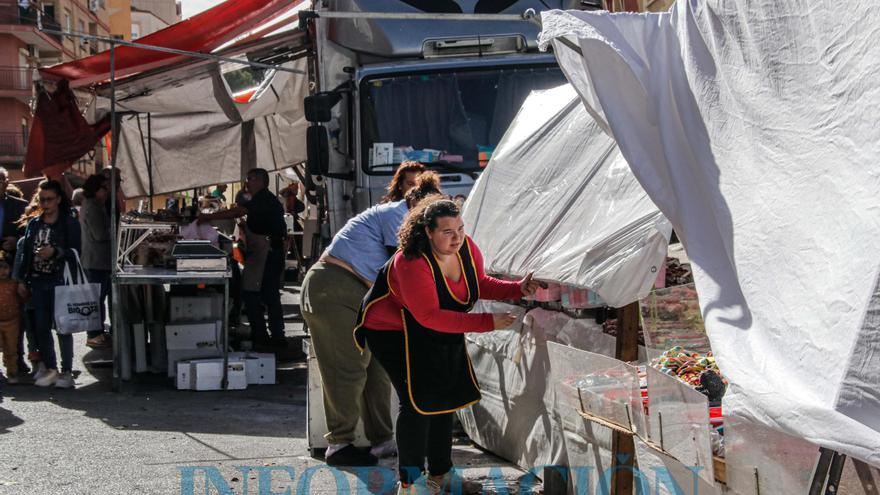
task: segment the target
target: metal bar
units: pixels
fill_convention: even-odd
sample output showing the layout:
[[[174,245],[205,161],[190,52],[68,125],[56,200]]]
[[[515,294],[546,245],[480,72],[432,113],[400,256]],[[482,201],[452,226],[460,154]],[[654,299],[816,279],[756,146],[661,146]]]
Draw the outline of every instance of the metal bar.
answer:
[[[127,361],[122,358],[127,351],[128,345],[120,305],[120,293],[116,280],[118,273],[118,259],[112,266],[111,283],[112,303],[111,324],[114,334],[113,344],[114,350],[114,389],[119,392],[123,380],[130,379],[130,369],[125,369]],[[111,170],[110,186],[111,216],[110,220],[111,252],[118,255],[117,220],[116,156],[118,147],[116,140],[118,132],[116,114],[115,83],[115,40],[111,40],[110,45],[110,77],[111,93],[110,102],[111,136],[110,164]]]
[[[229,288],[230,278],[224,278],[224,293],[223,316],[223,326],[222,330],[223,334],[223,369],[221,385],[221,389],[226,390],[228,387],[228,369],[229,325]]]
[[[831,464],[828,476],[828,479],[826,487],[825,495],[835,495],[837,494],[845,462],[846,462],[846,456],[836,452],[835,451]]]
[[[821,495],[822,490],[824,487],[832,460],[834,456],[835,452],[824,447],[820,449],[820,455],[812,481],[810,486],[809,495]]]
[[[115,44],[134,48],[174,54],[194,58],[221,61],[265,69],[269,69],[305,75],[305,71],[283,67],[279,65],[264,64],[247,60],[206,53],[189,51],[140,43],[129,42],[106,37],[45,29],[41,29],[41,32],[52,34],[105,42],[111,43],[111,52]]]
[[[153,210],[154,183],[153,176],[153,163],[151,125],[151,113],[147,112],[147,153],[148,157],[147,162],[149,196],[149,211],[152,212]]]
[[[491,21],[526,21],[531,22],[531,17],[536,16],[534,9],[528,9],[522,14],[468,14],[446,13],[390,13],[368,12],[314,12],[315,17],[329,19],[376,19],[399,20],[421,20],[444,21],[476,21],[480,22]]]

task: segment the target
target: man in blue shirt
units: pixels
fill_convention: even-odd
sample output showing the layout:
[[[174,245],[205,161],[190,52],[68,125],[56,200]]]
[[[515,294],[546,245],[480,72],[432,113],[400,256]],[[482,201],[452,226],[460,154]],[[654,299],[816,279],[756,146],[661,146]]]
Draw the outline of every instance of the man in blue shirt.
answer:
[[[367,350],[362,355],[356,347],[352,336],[361,302],[377,276],[379,270],[397,249],[397,232],[410,207],[429,194],[439,194],[439,178],[434,172],[424,172],[418,178],[414,187],[406,194],[406,200],[384,203],[371,207],[348,221],[335,237],[318,262],[311,267],[304,280],[302,288],[302,314],[308,326],[323,385],[323,398],[329,445],[325,455],[327,464],[334,466],[362,466],[375,465],[378,458],[396,453],[390,407],[391,384],[384,370]],[[353,444],[358,420],[363,422],[365,435],[372,445],[370,453],[358,450]]]

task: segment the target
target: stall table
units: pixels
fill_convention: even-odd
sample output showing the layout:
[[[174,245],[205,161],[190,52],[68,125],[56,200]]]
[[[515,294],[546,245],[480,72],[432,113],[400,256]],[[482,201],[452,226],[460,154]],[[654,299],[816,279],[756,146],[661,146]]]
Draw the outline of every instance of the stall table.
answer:
[[[124,271],[117,272],[114,281],[114,286],[155,285],[224,285],[222,340],[223,370],[221,385],[223,389],[227,388],[228,343],[229,327],[228,315],[229,305],[229,282],[232,276],[231,270],[212,272],[180,272],[173,269],[154,267],[127,266]],[[118,293],[114,293],[114,328],[115,332],[113,344],[114,354],[114,389],[121,389],[121,382],[131,380],[132,372],[131,346],[133,329],[126,320],[126,313]]]

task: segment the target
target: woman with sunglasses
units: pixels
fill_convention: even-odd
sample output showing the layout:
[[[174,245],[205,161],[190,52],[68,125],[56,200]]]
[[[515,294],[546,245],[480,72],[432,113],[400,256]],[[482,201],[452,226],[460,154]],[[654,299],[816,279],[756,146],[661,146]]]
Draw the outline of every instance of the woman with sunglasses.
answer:
[[[33,326],[42,360],[45,366],[35,377],[35,385],[45,387],[71,388],[75,385],[72,376],[73,346],[73,335],[58,335],[61,358],[61,374],[58,370],[52,328],[54,317],[54,301],[55,287],[63,284],[64,263],[74,264],[74,250],[80,251],[81,233],[79,222],[71,213],[71,205],[61,184],[55,180],[46,180],[40,183],[38,190],[38,207],[27,224],[22,264],[15,278],[24,281],[19,287],[19,293],[25,299],[30,292],[35,315]]]

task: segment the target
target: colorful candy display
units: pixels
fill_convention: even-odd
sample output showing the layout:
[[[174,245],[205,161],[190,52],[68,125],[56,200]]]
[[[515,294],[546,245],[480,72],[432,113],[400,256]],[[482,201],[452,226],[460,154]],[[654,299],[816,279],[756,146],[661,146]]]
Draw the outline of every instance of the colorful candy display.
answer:
[[[679,346],[675,346],[664,352],[664,353],[652,363],[652,366],[665,374],[675,376],[690,385],[696,388],[700,388],[702,384],[700,379],[702,372],[711,371],[719,376],[723,376],[717,366],[715,359],[711,352],[704,355],[686,350]]]

